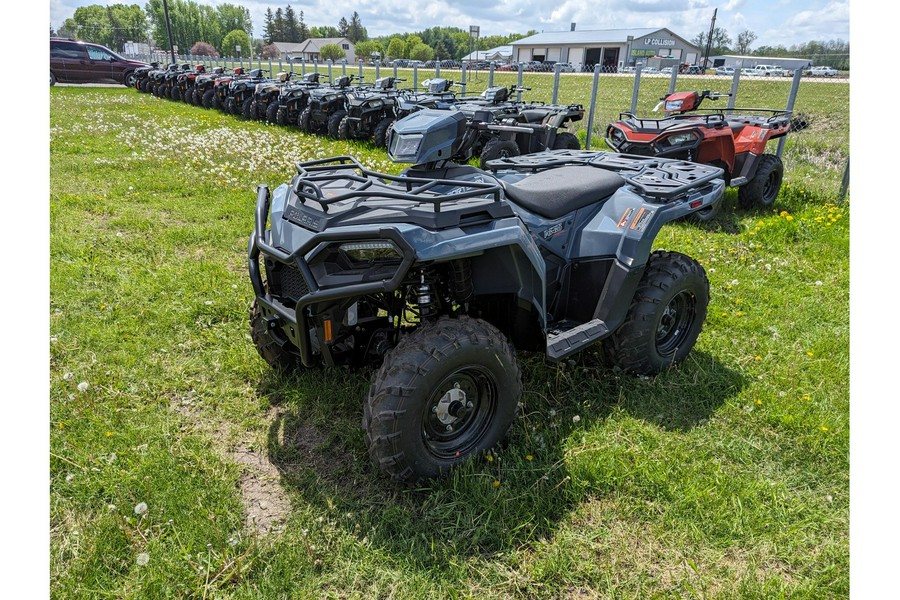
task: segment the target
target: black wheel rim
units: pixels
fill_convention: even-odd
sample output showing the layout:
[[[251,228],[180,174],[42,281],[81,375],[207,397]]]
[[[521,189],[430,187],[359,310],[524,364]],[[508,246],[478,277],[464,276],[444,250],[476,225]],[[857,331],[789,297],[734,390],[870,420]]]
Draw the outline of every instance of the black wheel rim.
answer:
[[[662,311],[656,330],[656,342],[658,354],[665,356],[674,354],[682,345],[691,330],[695,317],[695,308],[696,300],[694,295],[685,289],[674,296]]]
[[[765,205],[769,205],[774,202],[780,188],[780,176],[778,171],[772,171],[767,178],[763,190],[763,201]]]
[[[459,368],[447,375],[435,388],[426,405],[422,434],[425,445],[429,452],[439,459],[450,460],[464,456],[476,449],[492,422],[496,409],[498,394],[496,381],[489,371],[482,366],[471,365]]]

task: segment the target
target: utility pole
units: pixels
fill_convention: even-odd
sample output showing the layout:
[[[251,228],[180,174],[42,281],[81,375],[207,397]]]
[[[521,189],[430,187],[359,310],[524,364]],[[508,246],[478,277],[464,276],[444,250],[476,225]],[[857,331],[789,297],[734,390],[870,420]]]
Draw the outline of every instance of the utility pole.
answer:
[[[701,65],[701,69],[704,74],[706,67],[706,62],[708,61],[711,45],[711,41],[714,30],[715,22],[716,21],[717,7],[714,11],[707,40],[705,51]]]
[[[164,15],[166,26],[172,60],[172,64],[176,64],[177,62],[175,55],[174,43],[172,35],[168,9],[167,0],[162,0],[164,11]]]

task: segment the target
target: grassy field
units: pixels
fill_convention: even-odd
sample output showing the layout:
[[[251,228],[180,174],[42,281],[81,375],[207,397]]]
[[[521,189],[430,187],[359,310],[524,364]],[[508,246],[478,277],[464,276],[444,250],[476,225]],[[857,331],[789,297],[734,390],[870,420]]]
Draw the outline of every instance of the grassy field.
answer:
[[[67,88],[50,90],[50,584],[53,598],[843,598],[849,594],[849,203],[816,178],[801,133],[789,142],[787,181],[773,211],[739,211],[732,189],[718,221],[705,225],[676,222],[662,231],[656,245],[701,259],[710,277],[712,301],[705,329],[685,365],[649,380],[607,371],[592,351],[558,367],[533,354],[521,354],[525,406],[505,448],[424,489],[399,489],[381,477],[368,460],[359,423],[370,372],[327,371],[279,377],[259,358],[248,336],[247,311],[252,293],[245,267],[257,183],[286,183],[297,160],[350,153],[377,170],[399,170],[368,144],[335,142],[143,95],[132,90]],[[847,153],[847,105],[820,120],[840,129],[809,132],[837,156]]]

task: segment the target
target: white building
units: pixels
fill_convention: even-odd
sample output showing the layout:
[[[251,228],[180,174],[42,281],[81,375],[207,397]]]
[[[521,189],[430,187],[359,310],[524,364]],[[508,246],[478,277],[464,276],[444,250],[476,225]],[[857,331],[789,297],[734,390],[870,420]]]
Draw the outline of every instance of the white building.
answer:
[[[276,46],[281,56],[286,59],[312,61],[321,61],[320,52],[322,47],[329,44],[337,45],[343,49],[345,53],[344,57],[348,63],[352,63],[356,62],[355,50],[352,42],[346,38],[310,38],[300,43],[294,43],[273,41],[272,44]]]
[[[642,61],[647,66],[672,66],[680,64],[696,64],[701,60],[702,50],[666,28],[647,28],[643,29],[624,29],[544,32],[512,42],[512,61],[517,62],[537,61],[568,62],[574,65],[581,65],[583,70],[590,71],[597,64],[603,65],[603,70],[613,72]]]

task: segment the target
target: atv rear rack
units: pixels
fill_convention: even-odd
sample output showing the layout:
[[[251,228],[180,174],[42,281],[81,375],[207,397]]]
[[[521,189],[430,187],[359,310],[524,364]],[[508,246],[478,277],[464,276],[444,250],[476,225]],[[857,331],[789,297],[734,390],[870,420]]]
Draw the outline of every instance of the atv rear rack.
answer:
[[[619,114],[619,121],[629,120],[631,125],[636,126],[636,132],[654,132],[678,127],[683,120],[687,126],[695,126],[699,123],[711,127],[721,127],[734,121],[739,121],[743,123],[752,123],[762,126],[770,125],[776,127],[790,120],[792,111],[778,109],[733,107],[735,108],[725,108],[695,109],[688,113],[671,115],[659,119],[641,118],[630,112],[623,112]],[[743,113],[772,113],[768,116],[756,114],[749,115]]]
[[[506,169],[511,170],[536,172],[565,165],[581,165],[604,169],[618,173],[629,184],[639,189],[648,196],[665,201],[672,200],[697,189],[699,185],[723,177],[723,169],[688,161],[587,150],[552,150],[543,152],[491,160],[486,163],[491,172]]]
[[[371,199],[380,200],[391,199],[417,203],[431,204],[436,214],[441,211],[441,204],[473,198],[491,200],[498,203],[502,200],[502,186],[497,182],[484,182],[420,178],[390,175],[366,169],[354,158],[346,155],[297,163],[298,177],[294,191],[303,202],[311,201],[317,203],[327,214],[329,206],[342,201]],[[453,193],[441,193],[434,190],[438,187],[448,187]]]

